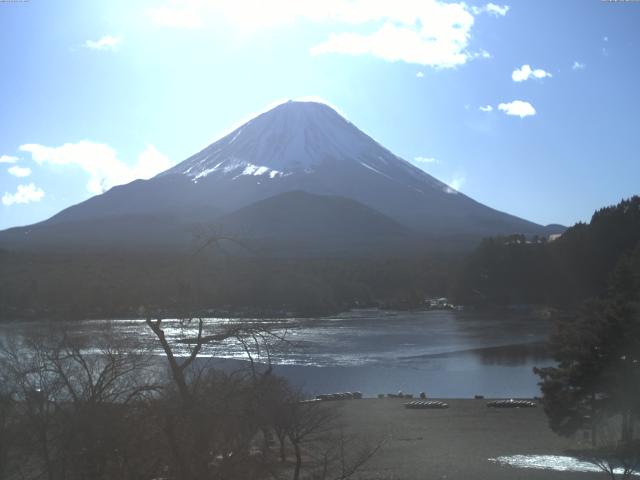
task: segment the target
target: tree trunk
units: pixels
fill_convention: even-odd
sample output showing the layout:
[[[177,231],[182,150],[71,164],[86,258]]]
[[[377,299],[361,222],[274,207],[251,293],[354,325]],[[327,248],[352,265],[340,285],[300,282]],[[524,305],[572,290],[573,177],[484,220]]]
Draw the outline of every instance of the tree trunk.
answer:
[[[293,480],[299,480],[300,473],[302,461],[301,453],[299,444],[296,442],[294,442],[294,448],[296,460],[296,463],[294,473]]]
[[[286,457],[285,442],[285,438],[283,437],[279,437],[280,453],[280,459],[282,463],[286,462]]]
[[[176,463],[181,479],[189,480],[194,478],[194,477],[182,453],[180,443],[177,439],[174,426],[174,417],[167,415],[165,419],[165,430],[171,453]]]
[[[267,428],[261,427],[260,426],[260,430],[262,434],[263,442],[263,446],[262,451],[263,457],[267,457],[272,441],[271,433],[270,432]]]
[[[624,411],[622,414],[621,437],[621,443],[626,444],[630,443],[632,441],[633,433],[633,417],[632,413],[628,411]]]
[[[182,400],[185,407],[189,402],[190,396],[182,366],[177,361],[175,357],[163,330],[160,327],[160,321],[154,323],[151,318],[147,318],[146,323],[156,335],[166,355],[169,364],[172,377],[179,391]]]
[[[597,414],[595,406],[595,394],[592,394],[591,403],[591,443],[593,448],[597,448],[597,429],[596,416]]]
[[[40,437],[42,452],[44,459],[45,466],[47,473],[47,479],[52,480],[55,478],[49,447],[48,435],[46,427],[42,427],[40,433]]]

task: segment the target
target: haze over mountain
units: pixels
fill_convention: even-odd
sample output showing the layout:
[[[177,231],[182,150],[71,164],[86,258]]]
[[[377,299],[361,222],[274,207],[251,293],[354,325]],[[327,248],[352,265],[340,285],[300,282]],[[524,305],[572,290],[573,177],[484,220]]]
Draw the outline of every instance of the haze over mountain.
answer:
[[[323,103],[290,101],[256,117],[198,153],[150,180],[140,180],[121,186],[64,210],[48,220],[28,227],[13,228],[0,233],[0,245],[28,248],[86,245],[101,247],[175,247],[189,245],[195,225],[216,225],[219,231],[275,248],[294,245],[299,252],[318,254],[376,248],[395,249],[430,241],[460,240],[476,241],[485,236],[516,233],[545,235],[563,230],[558,226],[544,227],[483,205],[455,190],[390,152],[328,106]]]

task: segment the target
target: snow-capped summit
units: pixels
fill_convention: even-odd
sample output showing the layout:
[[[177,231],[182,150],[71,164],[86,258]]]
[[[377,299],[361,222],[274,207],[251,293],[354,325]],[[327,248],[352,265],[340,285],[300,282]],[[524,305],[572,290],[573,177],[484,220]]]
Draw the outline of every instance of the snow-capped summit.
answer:
[[[326,105],[314,102],[288,101],[258,116],[164,174],[181,173],[197,180],[212,174],[229,175],[233,177],[244,175],[263,176],[268,179],[296,173],[313,172],[319,164],[331,157],[357,158],[366,147],[355,127]]]
[[[415,167],[394,155],[361,131],[327,104],[311,101],[294,101],[290,100],[254,118],[198,153],[160,175],[179,174],[186,175],[196,182],[210,175],[225,176],[236,179],[242,176],[253,176],[268,180],[296,174],[314,174],[322,167],[347,163],[384,176],[393,174],[390,167],[402,170],[401,175],[410,174],[446,190],[447,186],[436,181]]]

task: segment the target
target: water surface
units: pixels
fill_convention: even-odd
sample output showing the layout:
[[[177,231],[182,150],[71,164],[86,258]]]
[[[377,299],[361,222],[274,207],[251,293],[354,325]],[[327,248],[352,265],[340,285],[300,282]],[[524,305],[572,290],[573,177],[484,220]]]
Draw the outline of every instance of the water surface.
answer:
[[[487,313],[451,311],[400,312],[373,310],[358,310],[335,316],[312,319],[285,319],[268,322],[276,334],[285,338],[284,342],[272,342],[269,355],[278,372],[311,394],[338,391],[360,391],[368,395],[401,391],[415,393],[425,391],[429,396],[462,398],[480,394],[489,397],[531,397],[539,394],[537,379],[532,372],[533,366],[545,366],[551,363],[544,346],[550,327],[549,321],[524,313]],[[139,340],[156,354],[163,355],[154,335],[142,320],[119,320],[115,321],[85,321],[63,324],[68,331],[91,338],[106,335]],[[234,368],[247,359],[247,354],[240,342],[229,340],[219,344],[206,346],[200,354],[221,368]],[[0,336],[19,336],[28,331],[49,328],[44,322],[8,323],[0,325]],[[185,326],[174,320],[163,321],[167,336],[173,341],[196,335],[195,324]],[[208,334],[230,321],[226,319],[208,319]],[[266,361],[265,349],[254,353],[258,361]],[[188,354],[188,345],[176,344],[177,352]]]

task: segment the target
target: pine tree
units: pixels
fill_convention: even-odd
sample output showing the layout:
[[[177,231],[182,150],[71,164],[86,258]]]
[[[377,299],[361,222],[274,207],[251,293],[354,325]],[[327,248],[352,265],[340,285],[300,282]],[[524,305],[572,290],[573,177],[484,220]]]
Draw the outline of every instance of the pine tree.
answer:
[[[640,412],[640,245],[633,254],[622,258],[615,271],[607,293],[603,298],[587,303],[578,317],[565,319],[559,323],[557,331],[551,337],[550,346],[554,358],[558,363],[556,367],[534,369],[542,381],[543,403],[551,428],[559,434],[570,435],[582,428],[591,428],[594,446],[596,442],[595,430],[598,423],[618,414],[622,420],[620,441],[627,444],[632,440],[634,423]]]

